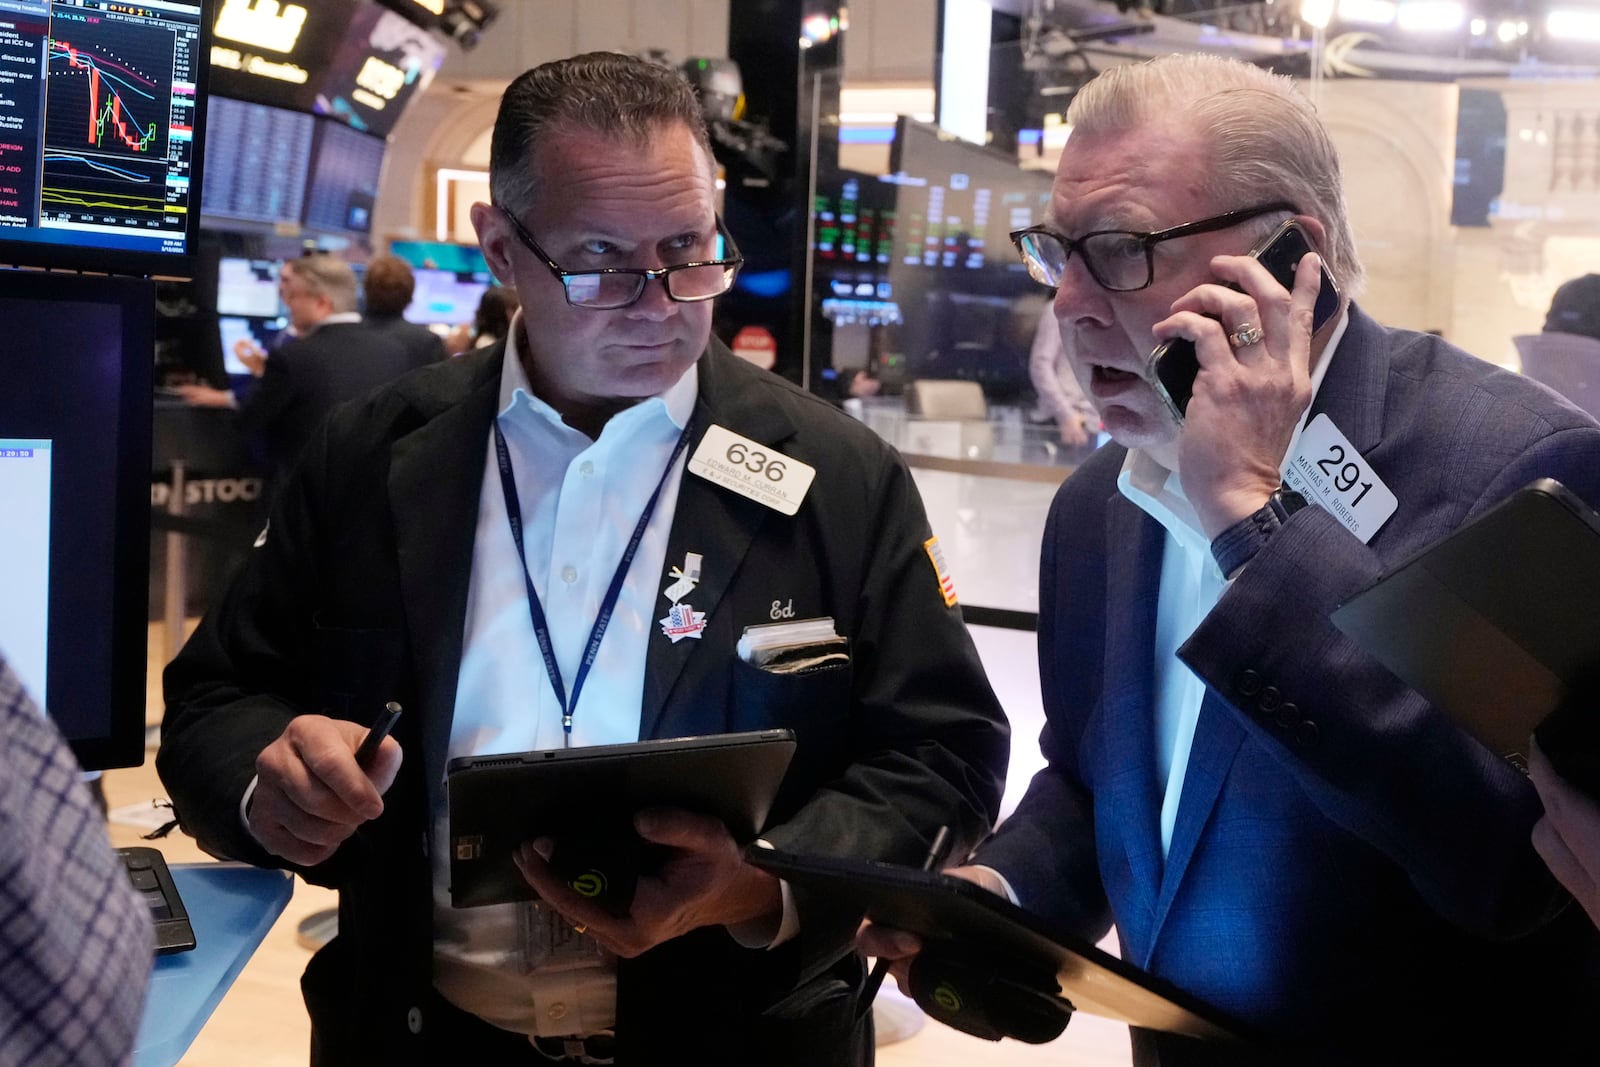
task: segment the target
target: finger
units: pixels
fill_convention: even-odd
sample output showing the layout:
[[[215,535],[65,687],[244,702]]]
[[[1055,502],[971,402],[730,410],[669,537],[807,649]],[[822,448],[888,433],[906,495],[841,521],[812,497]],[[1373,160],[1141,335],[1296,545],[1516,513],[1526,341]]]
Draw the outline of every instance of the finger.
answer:
[[[624,957],[633,957],[643,950],[632,917],[615,917],[574,890],[569,883],[548,866],[548,858],[554,844],[548,839],[544,838],[525,843],[513,853],[513,859],[519,871],[544,904],[554,910],[568,923],[580,932],[600,942],[607,950]]]
[[[1596,893],[1596,883],[1548,817],[1543,817],[1535,825],[1531,835],[1534,848],[1560,883],[1581,901],[1591,899]]]
[[[717,818],[700,813],[670,808],[648,808],[635,814],[634,829],[645,841],[696,852],[718,851],[732,844],[732,839],[725,825]]]
[[[862,925],[856,936],[856,946],[863,955],[890,960],[897,960],[916,956],[922,949],[922,940],[911,932],[868,922]]]
[[[355,760],[355,753],[367,732],[365,728],[351,722],[318,717],[321,723],[307,723],[303,729],[295,730],[292,726],[285,734],[317,785],[329,793],[353,815],[363,820],[375,818],[383,811],[382,795],[374,782]]]

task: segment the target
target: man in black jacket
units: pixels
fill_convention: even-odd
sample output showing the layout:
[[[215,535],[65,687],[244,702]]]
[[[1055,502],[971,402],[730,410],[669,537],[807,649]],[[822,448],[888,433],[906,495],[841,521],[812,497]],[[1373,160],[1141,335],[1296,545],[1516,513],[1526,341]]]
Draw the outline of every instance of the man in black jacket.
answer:
[[[443,360],[446,356],[443,339],[425,326],[405,320],[403,313],[412,302],[415,289],[415,276],[411,268],[404,260],[392,255],[379,255],[369,261],[363,280],[364,304],[362,323],[372,332],[396,341],[406,350],[408,365],[414,368]]]
[[[450,906],[445,767],[451,757],[773,727],[793,728],[799,746],[763,838],[777,848],[918,863],[943,825],[960,853],[995,819],[1007,751],[1007,729],[961,620],[947,572],[906,466],[878,438],[819,400],[737,360],[710,338],[711,301],[731,286],[741,260],[714,211],[714,167],[697,101],[675,73],[623,55],[594,54],[535,68],[507,88],[491,145],[492,202],[471,210],[489,266],[523,301],[505,342],[415,374],[333,416],[278,499],[257,553],[166,675],[168,707],[158,765],[184,825],[212,852],[298,872],[340,890],[339,936],[314,957],[304,979],[316,1064],[393,1063],[846,1064],[871,1062],[871,1019],[855,1003],[865,975],[852,949],[853,917],[830,914],[750,865],[721,822],[678,810],[640,812],[633,829],[669,857],[642,877],[627,915],[609,916],[550,873],[548,841],[528,842],[517,863],[541,902],[460,909]],[[738,654],[747,627],[823,619],[848,641],[849,661],[801,674],[768,673]],[[377,708],[396,699],[407,711],[365,770],[352,758]]]

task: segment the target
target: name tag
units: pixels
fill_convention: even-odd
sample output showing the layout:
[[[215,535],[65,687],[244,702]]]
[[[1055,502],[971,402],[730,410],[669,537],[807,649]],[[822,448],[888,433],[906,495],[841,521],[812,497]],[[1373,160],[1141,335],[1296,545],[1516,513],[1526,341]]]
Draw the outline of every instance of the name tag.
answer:
[[[1284,477],[1289,486],[1333,515],[1365,545],[1397,510],[1397,498],[1326,414],[1319,414],[1303,431]]]
[[[814,468],[723,427],[714,425],[705,433],[687,466],[689,472],[789,516],[796,514],[815,477]]]

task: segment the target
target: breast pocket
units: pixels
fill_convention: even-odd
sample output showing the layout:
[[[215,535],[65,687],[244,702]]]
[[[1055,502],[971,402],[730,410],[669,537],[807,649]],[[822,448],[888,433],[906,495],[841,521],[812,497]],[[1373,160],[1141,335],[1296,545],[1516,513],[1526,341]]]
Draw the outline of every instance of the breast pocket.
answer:
[[[772,821],[780,821],[808,798],[819,784],[839,774],[850,761],[851,746],[848,740],[853,704],[853,668],[849,660],[829,663],[791,673],[774,673],[737,659],[734,665],[729,729],[735,731],[783,728],[793,730],[798,746],[774,808]]]

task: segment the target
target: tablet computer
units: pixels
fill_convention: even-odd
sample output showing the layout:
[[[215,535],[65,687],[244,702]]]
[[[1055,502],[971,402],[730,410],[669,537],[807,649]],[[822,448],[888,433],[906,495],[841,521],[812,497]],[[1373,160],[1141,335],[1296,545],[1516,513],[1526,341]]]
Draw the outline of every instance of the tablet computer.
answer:
[[[462,907],[535,899],[535,895],[515,866],[512,855],[525,842],[539,836],[630,834],[633,814],[644,807],[679,807],[720,817],[736,840],[746,844],[761,832],[796,745],[792,730],[770,730],[645,741],[623,744],[456,758],[447,766],[452,904]]]
[[[1528,737],[1541,722],[1572,699],[1592,694],[1600,658],[1600,516],[1557,481],[1542,478],[1521,489],[1385,575],[1330,615],[1335,626],[1485,745],[1524,768]],[[1573,707],[1574,713],[1592,718],[1593,709]],[[1561,756],[1543,743],[1555,763]]]
[[[1062,993],[1076,1010],[1137,1026],[1219,1041],[1243,1037],[1242,1029],[1180,989],[1133,966],[971,882],[946,874],[864,860],[798,855],[758,847],[747,849],[747,861],[822,897],[838,908],[860,914],[873,921],[917,934],[926,943],[950,941],[982,951],[988,958],[1036,968],[1046,963],[1055,971]]]

